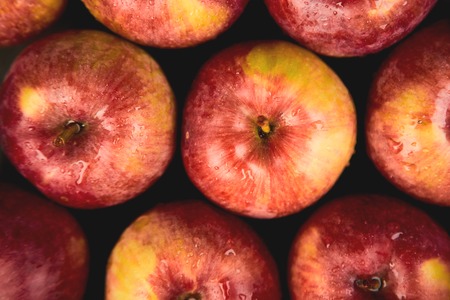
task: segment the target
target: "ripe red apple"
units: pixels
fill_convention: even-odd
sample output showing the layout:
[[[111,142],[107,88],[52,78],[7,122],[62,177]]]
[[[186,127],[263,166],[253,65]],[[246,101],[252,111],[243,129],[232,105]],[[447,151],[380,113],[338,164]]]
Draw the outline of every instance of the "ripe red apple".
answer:
[[[82,0],[85,5],[92,15],[100,22],[114,32],[130,40],[143,45],[164,48],[178,48],[191,47],[213,39],[227,30],[238,18],[242,13],[249,0],[186,0],[182,1],[172,0],[129,0],[125,1],[113,0],[96,1],[92,0]]]
[[[288,281],[292,299],[355,299],[422,299],[445,300],[450,299],[450,239],[448,233],[423,211],[399,199],[384,195],[362,195],[350,195],[328,202],[317,209],[301,227],[293,242],[289,258]]]
[[[438,0],[393,0],[389,1],[375,0],[343,0],[339,1],[325,0],[264,0],[271,15],[277,23],[288,35],[301,44],[318,53],[325,55],[339,57],[346,57],[363,56],[381,51],[404,38],[408,34],[424,19],[435,5]]]
[[[255,231],[238,217],[198,200],[188,200],[158,204],[152,209],[138,217],[122,234],[109,257],[106,281],[106,299],[166,299],[189,300],[212,299],[281,299],[277,267],[270,253]]]
[[[315,202],[332,187],[349,162],[354,151],[356,132],[356,117],[354,105],[348,91],[336,73],[317,56],[309,51],[289,42],[273,40],[244,42],[230,47],[212,57],[200,70],[185,103],[182,128],[182,158],[187,174],[197,188],[212,201],[229,210],[242,215],[259,218],[273,218],[295,213]]]
[[[87,241],[81,227],[70,213],[60,206],[11,184],[0,183],[0,299],[30,299],[41,300],[56,299],[79,300],[83,299],[88,273],[88,263],[89,257]]]
[[[15,45],[26,41],[33,37],[35,37],[44,30],[51,26],[60,16],[64,10],[67,4],[67,0],[34,0],[10,1],[2,0],[0,3],[0,47],[5,47]]]
[[[380,68],[373,82],[367,107],[366,128],[367,153],[377,168],[391,183],[404,192],[416,198],[433,204],[450,206],[450,158],[449,154],[450,148],[450,20],[441,20],[416,33],[396,47]]]
[[[175,141],[175,103],[174,96],[167,80],[156,61],[143,50],[128,42],[112,35],[97,31],[84,30],[80,31],[66,31],[51,35],[32,44],[17,57],[7,75],[0,92],[0,136],[3,150],[19,172],[49,198],[68,206],[80,208],[96,208],[110,206],[129,200],[145,190],[162,175],[173,154]]]

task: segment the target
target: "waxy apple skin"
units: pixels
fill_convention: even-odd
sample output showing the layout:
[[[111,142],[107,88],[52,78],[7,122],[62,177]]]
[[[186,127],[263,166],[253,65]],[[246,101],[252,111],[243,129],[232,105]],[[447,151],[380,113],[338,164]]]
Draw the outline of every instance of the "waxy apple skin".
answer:
[[[367,107],[366,130],[367,153],[377,168],[391,183],[404,192],[420,200],[437,205],[450,206],[450,159],[448,155],[450,145],[450,20],[442,20],[430,25],[398,45],[380,68],[372,84]]]
[[[147,189],[163,174],[172,157],[175,143],[175,103],[174,96],[167,80],[158,64],[143,50],[128,42],[112,35],[97,31],[67,31],[52,35],[29,46],[14,62],[6,77],[0,93],[0,132],[1,144],[5,153],[19,172],[49,198],[67,206],[79,208],[98,208],[118,204],[133,198]],[[81,124],[79,131],[62,146],[55,145],[55,139],[72,128],[70,122]]]
[[[67,0],[29,0],[25,1],[0,1],[0,47],[6,47],[16,45],[36,36],[44,30],[51,26],[60,16],[66,7],[67,5]]]
[[[88,265],[89,257],[87,241],[84,233],[74,217],[62,207],[11,184],[0,183],[0,299],[30,299],[41,300],[56,299],[79,300],[83,299],[88,273]]]
[[[193,84],[185,105],[183,115],[181,151],[184,166],[191,181],[205,196],[222,207],[241,215],[258,218],[273,218],[293,214],[312,204],[329,191],[348,164],[353,153],[356,139],[356,116],[353,102],[346,88],[337,75],[313,53],[292,43],[272,40],[268,41],[251,41],[232,46],[213,57],[203,66]]]
[[[213,39],[229,29],[242,13],[249,0],[186,0],[182,1],[174,0],[157,0],[153,1],[141,0],[124,1],[120,0],[83,0],[83,2],[94,17],[100,22],[114,32],[139,44],[161,48],[182,48],[195,46]]]
[[[311,1],[297,0],[264,0],[271,15],[278,24],[288,35],[301,44],[318,53],[329,56],[338,57],[350,57],[363,56],[381,51],[399,41],[409,34],[428,14],[437,2],[436,0],[395,0],[391,1],[367,0],[344,0],[340,1],[328,0],[315,0]]]
[[[186,200],[161,203],[137,218],[122,234],[115,246],[108,261],[106,283],[106,300],[147,299],[175,299],[186,300],[215,299],[269,299],[274,300],[281,299],[277,267],[270,253],[258,235],[245,223],[236,216],[227,213],[202,201],[196,200]]]
[[[422,299],[445,300],[450,298],[450,239],[447,232],[424,212],[402,200],[384,195],[349,195],[329,202],[318,208],[302,226],[294,239],[289,257],[289,287],[292,299],[362,299]],[[369,291],[357,286],[357,280],[367,280],[373,277],[377,279],[370,288],[377,289],[381,283],[380,291]]]

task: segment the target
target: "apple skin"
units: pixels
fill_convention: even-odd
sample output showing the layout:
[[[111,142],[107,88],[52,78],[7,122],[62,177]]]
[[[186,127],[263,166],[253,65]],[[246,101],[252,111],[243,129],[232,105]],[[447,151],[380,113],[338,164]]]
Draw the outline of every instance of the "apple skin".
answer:
[[[67,0],[29,0],[25,1],[0,1],[0,47],[7,47],[19,44],[37,36],[39,34],[44,30],[48,28],[60,17],[67,5]]]
[[[335,57],[356,57],[375,53],[387,48],[407,36],[428,14],[436,4],[437,0],[393,0],[389,1],[367,0],[362,1],[348,0],[337,1],[331,0],[316,0],[312,1],[296,0],[264,0],[269,12],[280,27],[292,38],[306,47],[320,54]]]
[[[88,273],[89,256],[87,240],[82,229],[73,216],[64,208],[19,187],[8,183],[0,183],[0,225],[2,229],[0,233],[0,299],[28,299],[43,300],[56,299],[79,300],[83,299]]]
[[[196,46],[213,39],[229,29],[242,13],[247,5],[248,0],[156,0],[152,1],[144,0],[105,0],[101,1],[93,0],[81,0],[85,5],[92,15],[101,23],[114,32],[130,40],[142,45],[163,48],[183,48]]]
[[[256,218],[272,218],[286,216],[297,212],[317,201],[333,186],[347,165],[353,153],[356,140],[356,116],[354,104],[345,86],[337,75],[315,54],[292,43],[277,40],[244,42],[230,47],[211,58],[202,68],[195,79],[186,101],[183,114],[181,151],[184,167],[191,181],[206,197],[222,207],[241,215]],[[268,124],[264,133],[264,121]]]
[[[376,194],[354,194],[335,199],[318,208],[300,228],[294,239],[289,255],[288,270],[288,282],[292,300],[301,299],[351,299],[355,300],[380,299],[424,299],[443,300],[450,299],[450,239],[447,232],[423,211],[411,205],[407,202],[391,196]],[[383,286],[377,291],[378,285],[363,287],[358,286],[357,281],[369,279],[373,277],[380,279]],[[365,288],[375,289],[370,291]]]
[[[160,203],[139,217],[123,232],[110,255],[107,267],[106,286],[106,300],[121,299],[165,299],[189,300],[212,299],[281,299],[279,280],[277,267],[268,249],[255,231],[239,218],[205,202],[197,200],[180,200],[167,203]]]
[[[20,173],[49,198],[67,206],[78,208],[99,208],[118,204],[129,200],[146,190],[163,174],[173,155],[175,143],[176,105],[171,87],[158,64],[143,50],[125,40],[104,32],[88,30],[62,32],[49,36],[30,45],[16,59],[7,74],[0,93],[0,140],[5,154]],[[70,129],[70,120],[82,125],[81,130],[60,147],[55,146],[55,139]]]
[[[447,154],[450,150],[450,111],[449,107],[450,93],[450,20],[440,20],[419,31],[398,45],[382,65],[374,78],[369,96],[366,119],[366,136],[367,152],[374,164],[384,177],[399,189],[417,199],[437,205],[450,206],[450,158]]]

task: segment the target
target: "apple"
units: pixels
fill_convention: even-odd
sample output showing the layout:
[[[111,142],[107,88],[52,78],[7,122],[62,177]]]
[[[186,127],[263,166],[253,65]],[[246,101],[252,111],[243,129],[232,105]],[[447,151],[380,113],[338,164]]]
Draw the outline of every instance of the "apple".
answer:
[[[79,300],[83,299],[88,273],[89,254],[87,241],[83,231],[75,218],[64,208],[10,183],[2,182],[0,186],[0,255],[0,299],[28,299],[41,300],[56,299]]]
[[[151,1],[145,0],[105,0],[101,1],[91,0],[82,0],[89,12],[102,24],[114,32],[132,41],[142,45],[163,48],[183,48],[196,46],[213,39],[229,29],[243,12],[249,0],[186,0],[182,1],[172,0],[155,0]]]
[[[420,30],[397,46],[379,69],[372,83],[366,115],[366,132],[367,152],[376,167],[386,179],[402,191],[417,199],[437,205],[450,206],[450,158],[447,154],[450,150],[450,111],[449,107],[450,95],[450,20],[439,20]]]
[[[52,25],[60,17],[67,5],[67,0],[46,0],[6,1],[2,0],[0,3],[0,47],[7,47],[19,44],[30,40]]]
[[[334,199],[315,210],[300,228],[292,243],[288,266],[288,282],[292,300],[303,299],[421,299],[445,300],[450,299],[450,239],[448,233],[422,210],[398,198],[380,194],[353,194]]]
[[[438,0],[392,0],[388,1],[376,0],[355,1],[345,0],[338,1],[326,0],[314,0],[310,1],[300,0],[265,0],[269,13],[284,32],[296,41],[314,51],[323,55],[338,57],[356,57],[375,53],[387,48],[404,38],[418,26],[433,8]]]
[[[0,141],[5,154],[19,172],[47,197],[64,205],[76,208],[99,208],[123,203],[145,191],[163,174],[173,155],[175,143],[175,102],[172,90],[161,68],[149,54],[135,45],[111,34],[92,30],[69,30],[50,35],[30,45],[13,62],[0,91]]]
[[[106,299],[165,299],[189,300],[212,299],[281,299],[277,266],[266,246],[254,230],[239,218],[207,203],[199,200],[182,200],[160,203],[140,216],[126,228],[115,245],[108,261],[106,281]]]
[[[203,65],[196,78],[187,97],[183,113],[181,150],[183,163],[188,176],[195,186],[210,200],[233,213],[255,218],[272,218],[290,215],[299,211],[315,202],[331,189],[347,165],[353,153],[356,139],[356,116],[354,104],[347,89],[336,73],[315,54],[295,44],[279,40],[241,42],[219,52]]]

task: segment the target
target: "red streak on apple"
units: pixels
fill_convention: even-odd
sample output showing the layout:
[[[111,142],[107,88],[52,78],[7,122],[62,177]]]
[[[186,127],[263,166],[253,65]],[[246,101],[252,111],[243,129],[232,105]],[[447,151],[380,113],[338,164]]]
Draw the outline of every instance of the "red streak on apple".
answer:
[[[236,20],[240,16],[249,0],[151,0],[106,0],[102,1],[90,0],[83,0],[85,5],[97,20],[113,31],[133,41],[144,45],[165,48],[178,48],[194,46],[212,39],[227,30]]]
[[[264,0],[271,15],[284,31],[300,43],[316,52],[329,56],[342,57],[362,56],[380,51],[399,41],[414,29],[427,15],[436,4],[437,0],[393,0],[388,1],[378,0],[310,0]]]
[[[162,175],[173,154],[175,123],[175,103],[172,91],[161,69],[147,53],[128,42],[109,34],[93,31],[70,31],[50,36],[31,45],[13,63],[0,92],[0,135],[4,152],[20,172],[48,197],[65,205],[82,208],[104,207],[120,203],[132,198],[146,189]]]
[[[292,299],[422,299],[445,300],[450,298],[450,239],[447,233],[424,212],[398,199],[380,195],[352,195],[333,200],[321,207],[303,224],[293,242],[289,259],[289,283]]]
[[[417,33],[406,40],[395,49],[380,68],[371,88],[367,111],[366,125],[368,154],[380,172],[399,189],[418,199],[434,204],[450,206],[450,159],[448,155],[450,148],[450,21],[442,20]]]
[[[208,61],[198,75],[186,102],[183,119],[182,154],[184,165],[191,180],[209,199],[234,212],[248,216],[262,218],[273,218],[295,213],[316,201],[331,188],[347,164],[354,150],[356,134],[356,117],[352,100],[347,90],[336,74],[314,54],[293,44],[279,41],[243,43],[225,50]]]
[[[34,299],[39,300],[56,299],[79,300],[83,299],[88,273],[88,263],[89,257],[87,241],[81,228],[74,218],[64,209],[29,192],[23,191],[16,187],[2,183],[0,189],[0,299]]]
[[[243,299],[281,299],[276,265],[266,247],[254,231],[238,218],[201,201],[187,200],[158,205],[135,220],[124,232],[115,246],[109,259],[106,282],[106,299],[175,299],[179,300],[222,299],[226,300]]]

